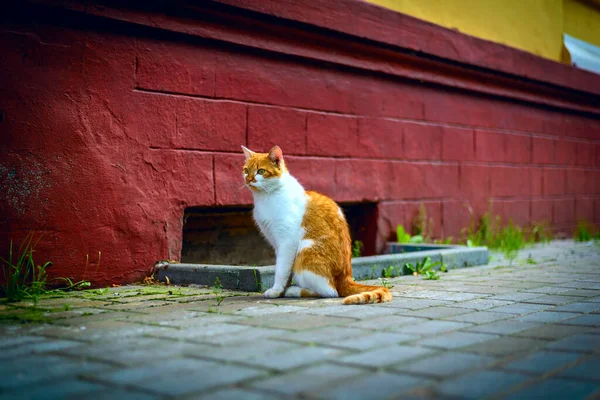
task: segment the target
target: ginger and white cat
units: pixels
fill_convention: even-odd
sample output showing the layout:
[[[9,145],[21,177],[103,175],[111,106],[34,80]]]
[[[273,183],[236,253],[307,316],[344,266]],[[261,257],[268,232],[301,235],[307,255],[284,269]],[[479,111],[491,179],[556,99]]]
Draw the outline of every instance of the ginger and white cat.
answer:
[[[390,291],[385,287],[361,285],[352,280],[351,251],[351,240],[348,226],[342,211],[332,199],[312,191],[305,191],[301,184],[287,171],[281,149],[277,146],[273,147],[269,153],[256,153],[242,146],[246,159],[243,171],[246,186],[251,190],[254,197],[254,219],[263,234],[276,251],[276,261],[274,285],[263,294],[266,298],[289,297],[345,297],[343,304],[356,304],[386,302],[392,299]],[[290,286],[292,277],[297,286]]]

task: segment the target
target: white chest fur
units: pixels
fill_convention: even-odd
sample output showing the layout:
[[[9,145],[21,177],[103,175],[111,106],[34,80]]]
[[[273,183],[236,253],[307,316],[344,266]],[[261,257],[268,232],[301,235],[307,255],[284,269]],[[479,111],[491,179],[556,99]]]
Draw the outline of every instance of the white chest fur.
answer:
[[[294,242],[299,243],[305,233],[301,225],[306,208],[307,198],[304,189],[297,180],[287,173],[284,173],[277,181],[277,188],[268,192],[254,192],[254,201],[255,205],[253,214],[255,220],[261,231],[277,252],[281,244],[285,242]]]

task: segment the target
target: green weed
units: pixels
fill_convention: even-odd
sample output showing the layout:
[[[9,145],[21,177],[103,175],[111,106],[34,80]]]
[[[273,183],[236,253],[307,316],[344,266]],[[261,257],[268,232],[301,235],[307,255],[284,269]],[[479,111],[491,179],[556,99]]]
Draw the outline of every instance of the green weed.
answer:
[[[388,289],[390,289],[394,287],[395,286],[385,278],[380,278],[382,286],[383,286]]]
[[[411,238],[411,234],[406,233],[404,228],[402,225],[398,225],[396,233],[397,233],[397,242],[400,243],[409,243]]]
[[[360,257],[362,253],[364,246],[363,242],[359,240],[355,240],[353,243],[352,250],[352,256],[353,258]]]
[[[262,293],[266,290],[265,289],[263,286],[262,282],[260,282],[257,272],[257,270],[258,269],[254,268],[253,271],[256,287],[259,292]]]
[[[212,292],[211,293],[215,295],[215,298],[217,303],[217,307],[220,306],[220,305],[225,298],[222,293],[223,291],[223,287],[221,283],[219,278],[217,277],[212,288]]]
[[[579,221],[574,234],[574,240],[581,242],[587,242],[595,238],[598,239],[600,237],[595,226],[587,221],[583,220]]]
[[[447,271],[447,266],[440,261],[432,262],[430,257],[427,257],[421,261],[414,264],[410,263],[405,264],[405,268],[415,276],[423,275],[424,279],[429,280],[434,280],[441,279],[437,273],[436,268]]]

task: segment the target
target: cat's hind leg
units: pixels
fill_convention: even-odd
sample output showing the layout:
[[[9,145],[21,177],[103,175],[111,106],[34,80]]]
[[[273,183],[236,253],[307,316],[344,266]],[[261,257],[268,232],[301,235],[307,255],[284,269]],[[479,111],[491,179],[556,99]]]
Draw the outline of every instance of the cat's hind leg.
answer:
[[[308,289],[300,287],[301,286],[290,286],[285,290],[284,295],[284,297],[292,298],[311,297],[321,297],[319,294]]]

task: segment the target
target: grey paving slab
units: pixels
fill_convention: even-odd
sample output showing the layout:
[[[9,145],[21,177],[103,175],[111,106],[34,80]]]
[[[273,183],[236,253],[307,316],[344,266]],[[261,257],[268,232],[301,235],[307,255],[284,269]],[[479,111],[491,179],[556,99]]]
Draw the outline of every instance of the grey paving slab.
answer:
[[[596,356],[591,358],[587,359],[568,369],[560,373],[559,376],[564,378],[580,380],[600,381],[600,356]]]
[[[596,327],[600,327],[600,314],[588,314],[584,315],[578,316],[577,317],[561,321],[560,324],[573,325],[589,326]]]
[[[511,336],[502,337],[486,341],[482,343],[476,343],[467,347],[463,347],[462,351],[495,356],[507,356],[518,353],[525,353],[544,346],[549,342],[539,339],[515,337]]]
[[[374,364],[378,365],[379,367],[388,366],[393,366],[410,359],[413,359],[434,353],[433,350],[411,345],[393,345],[371,350],[357,354],[353,354],[340,358],[338,362],[348,365],[357,365],[372,368]]]
[[[31,386],[23,388],[19,388],[18,390],[0,394],[0,399],[30,399],[32,400],[37,399],[41,400],[52,399],[65,399],[88,398],[88,395],[101,391],[107,386],[91,382],[72,378],[64,380],[43,383],[35,386]]]
[[[347,353],[335,349],[311,346],[305,346],[301,347],[296,347],[288,351],[282,352],[277,352],[269,354],[258,354],[251,359],[246,361],[256,365],[262,366],[262,368],[281,371],[332,359],[337,359]]]
[[[447,352],[415,361],[410,361],[395,367],[398,371],[414,373],[429,376],[441,378],[455,375],[472,370],[484,368],[496,362],[495,358],[491,357],[465,353],[453,352]]]
[[[288,314],[284,315],[278,315],[265,318],[253,318],[235,322],[239,324],[249,325],[269,328],[273,328],[297,331],[309,330],[322,327],[342,325],[350,324],[356,322],[358,319],[349,318],[314,315],[301,315]]]
[[[373,330],[382,331],[380,330],[396,329],[403,326],[416,324],[428,321],[428,319],[420,317],[411,317],[399,315],[391,315],[389,316],[381,317],[363,320],[346,324],[346,326],[350,327]]]
[[[492,308],[488,311],[496,312],[500,312],[512,314],[523,315],[547,309],[552,307],[549,305],[536,304],[520,303],[515,303],[510,305]]]
[[[249,385],[254,388],[286,395],[295,395],[302,392],[310,392],[344,379],[349,379],[362,376],[364,375],[364,370],[355,367],[345,366],[337,364],[326,363],[321,365],[298,370],[287,374],[272,376],[265,379],[258,380]]]
[[[574,352],[600,352],[600,335],[590,334],[578,334],[569,336],[558,341],[550,343],[546,346],[547,348]]]
[[[497,295],[487,298],[489,300],[497,300],[517,302],[531,299],[542,296],[538,293],[532,293],[522,292],[514,291],[516,292],[511,292]]]
[[[358,328],[342,327],[325,327],[316,329],[297,332],[292,332],[285,335],[284,339],[287,340],[307,343],[322,342],[334,340],[339,340],[350,337],[357,337],[365,334],[364,330]]]
[[[585,313],[589,313],[596,312],[600,311],[600,303],[588,302],[574,302],[567,305],[556,307],[552,309],[553,311],[562,312]]]
[[[582,357],[582,355],[577,353],[573,353],[553,351],[538,351],[517,360],[503,365],[504,369],[540,375],[562,368],[573,363]]]
[[[41,341],[27,342],[20,345],[3,349],[0,353],[0,360],[13,359],[17,357],[21,357],[48,352],[58,351],[74,347],[78,347],[83,345],[82,342],[67,340],[50,340],[46,339]]]
[[[575,296],[587,298],[592,298],[598,296],[600,296],[600,290],[582,289],[577,289],[573,290],[569,290],[561,293],[561,295],[566,296]]]
[[[528,376],[517,373],[498,371],[481,371],[466,374],[459,377],[442,382],[435,390],[443,395],[456,396],[461,398],[478,399],[497,394],[503,391],[507,391],[514,387],[523,383],[528,380]]]
[[[477,343],[486,342],[498,338],[498,336],[494,335],[471,332],[455,332],[422,340],[416,343],[422,346],[432,347],[442,349],[456,349],[472,345]]]
[[[213,392],[186,397],[187,399],[214,400],[275,400],[282,398],[278,395],[260,392],[250,389],[226,388]]]
[[[488,298],[484,298],[482,299],[478,299],[462,302],[457,303],[452,306],[454,307],[467,308],[479,311],[486,310],[490,308],[504,306],[509,305],[513,303],[512,301],[500,300],[496,300]]]
[[[539,324],[519,321],[512,319],[514,320],[503,320],[490,323],[482,325],[477,325],[463,329],[466,331],[502,335],[506,335],[521,332],[535,327],[539,327]]]
[[[565,399],[574,400],[580,400],[587,399],[591,396],[598,393],[599,389],[598,385],[590,382],[579,382],[562,379],[549,379],[528,386],[510,395],[505,399],[516,400],[536,399],[553,400],[561,400]]]
[[[455,331],[461,329],[466,328],[471,326],[471,324],[467,323],[452,321],[433,320],[414,324],[415,325],[404,325],[394,330],[406,334],[411,334],[417,336],[426,336]]]
[[[331,340],[326,340],[322,342],[325,345],[338,348],[352,350],[365,350],[377,347],[384,347],[390,345],[411,341],[413,341],[417,338],[414,335],[404,334],[396,332],[377,332],[356,337],[345,338],[341,340],[337,339]]]
[[[454,302],[435,300],[410,298],[402,297],[390,303],[385,303],[380,306],[384,307],[397,308],[413,310],[425,309],[430,307],[448,305]]]
[[[524,303],[541,304],[550,305],[554,305],[554,306],[567,304],[576,301],[581,298],[576,298],[572,296],[548,295],[542,296],[527,300],[521,301]]]
[[[580,314],[564,312],[544,311],[539,312],[530,314],[517,318],[517,320],[525,322],[551,323],[561,321],[578,316]]]
[[[457,315],[445,318],[443,319],[449,320],[469,323],[476,324],[482,324],[511,318],[512,316],[510,314],[487,311],[478,311],[465,314]]]
[[[528,337],[552,340],[558,340],[576,334],[588,332],[593,328],[581,326],[575,326],[551,324],[541,325],[536,324],[536,326],[528,329],[516,332],[513,335],[517,336]],[[524,321],[519,323],[525,323]]]
[[[403,375],[399,375],[383,372],[377,372],[373,374],[364,375],[356,379],[335,385],[328,389],[316,391],[312,393],[315,397],[325,399],[343,400],[352,399],[370,399],[374,400],[396,398],[401,397],[405,393],[420,387],[425,387],[431,384],[432,382],[424,378]]]

